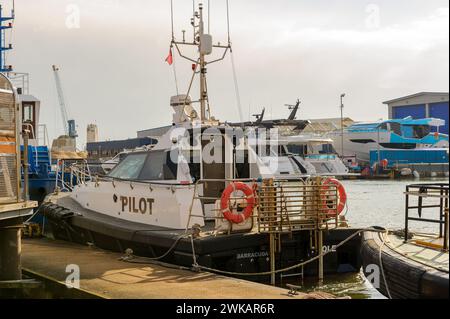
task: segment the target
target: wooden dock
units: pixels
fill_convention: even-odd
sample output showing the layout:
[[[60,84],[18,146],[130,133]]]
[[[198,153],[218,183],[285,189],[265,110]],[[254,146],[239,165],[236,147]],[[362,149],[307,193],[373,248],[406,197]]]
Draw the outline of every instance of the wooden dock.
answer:
[[[222,276],[205,272],[199,272],[169,268],[157,265],[129,263],[119,260],[122,254],[101,250],[97,248],[78,245],[65,242],[46,239],[24,239],[22,245],[22,266],[25,273],[42,280],[52,281],[64,286],[69,273],[65,271],[68,265],[78,265],[80,272],[80,286],[78,292],[83,292],[92,297],[119,299],[131,298],[136,299],[276,299],[292,298],[303,299],[312,299],[310,295],[300,293],[295,296],[288,295],[288,290],[247,281]]]

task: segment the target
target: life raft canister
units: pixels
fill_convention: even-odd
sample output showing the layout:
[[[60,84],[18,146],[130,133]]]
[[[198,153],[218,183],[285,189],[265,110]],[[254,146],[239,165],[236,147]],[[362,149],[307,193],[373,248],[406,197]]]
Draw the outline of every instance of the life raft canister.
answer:
[[[329,178],[322,184],[326,186],[332,184],[336,185],[339,197],[338,200],[339,201],[337,205],[337,215],[341,214],[345,207],[347,199],[347,195],[344,186],[337,179],[331,178]],[[328,213],[329,216],[335,216],[335,214],[334,210],[330,210]],[[326,203],[326,199],[325,202],[325,206],[328,207]]]
[[[241,182],[231,182],[223,192],[221,198],[221,210],[225,219],[232,223],[237,224],[242,223],[252,215],[253,209],[255,205],[255,198],[253,189],[247,185]],[[231,195],[236,191],[240,191],[244,193],[247,205],[241,214],[235,214],[231,211],[229,203]]]

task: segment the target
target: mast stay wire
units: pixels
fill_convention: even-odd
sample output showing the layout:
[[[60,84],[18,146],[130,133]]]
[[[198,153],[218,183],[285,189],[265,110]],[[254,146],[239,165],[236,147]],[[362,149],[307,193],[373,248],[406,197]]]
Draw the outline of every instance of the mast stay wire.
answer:
[[[196,35],[195,19],[196,14],[195,13],[195,0],[191,1],[193,2],[193,15],[194,19],[193,22],[194,20],[193,27],[193,37],[195,43]]]
[[[211,111],[209,97],[207,94],[206,100],[207,98],[206,102],[207,100],[207,106],[208,118],[211,118]],[[208,92],[208,88],[207,81],[205,78],[205,86],[206,92]]]
[[[234,83],[236,100],[237,105],[239,114],[239,118],[242,123],[244,121],[242,112],[242,108],[240,94],[239,88],[236,71],[233,52],[234,51],[230,50],[230,54],[231,60],[232,70]]]
[[[173,62],[172,67],[174,76],[176,91],[177,95],[179,95],[179,89],[177,76],[176,65],[176,58],[175,60],[173,53],[172,56]],[[172,47],[171,45],[171,49],[172,51]]]
[[[230,30],[230,21],[229,4],[229,0],[226,0],[226,5],[227,21],[227,27],[228,41],[228,45],[231,45]]]
[[[172,41],[176,40],[175,39],[174,34],[174,13],[173,4],[173,0],[171,0],[170,5],[171,3],[171,27]]]
[[[171,0],[171,26],[172,42],[170,48],[170,49],[172,56],[173,64],[172,62],[172,67],[174,76],[176,91],[177,95],[179,95],[179,90],[177,76],[176,65],[176,61],[172,52],[173,46],[173,42],[175,41],[174,30],[174,17],[173,0]]]
[[[240,121],[242,122],[244,121],[241,101],[239,87],[238,83],[236,70],[234,58],[233,51],[231,47],[230,26],[230,21],[229,4],[229,0],[226,0],[227,25],[228,44],[230,48],[230,55],[232,68],[233,78],[235,90],[235,94],[236,100],[239,116]]]

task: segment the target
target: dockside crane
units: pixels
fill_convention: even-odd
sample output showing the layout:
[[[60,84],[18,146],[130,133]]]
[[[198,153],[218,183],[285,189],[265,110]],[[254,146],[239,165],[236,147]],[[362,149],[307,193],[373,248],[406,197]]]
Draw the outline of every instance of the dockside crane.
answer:
[[[67,109],[63,91],[62,89],[61,80],[59,74],[59,69],[60,68],[53,64],[52,68],[54,73],[55,82],[58,96],[61,115],[62,118],[65,135],[70,136],[68,137],[74,138],[78,137],[76,130],[75,120],[71,119],[69,120],[67,112]]]

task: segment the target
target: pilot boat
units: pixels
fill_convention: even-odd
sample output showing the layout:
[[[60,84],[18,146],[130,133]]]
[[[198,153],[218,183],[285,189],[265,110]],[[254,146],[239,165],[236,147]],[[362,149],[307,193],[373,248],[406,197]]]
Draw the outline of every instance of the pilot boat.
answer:
[[[172,40],[172,45],[181,56],[185,57],[180,49],[183,45],[198,46],[199,57],[189,60],[194,62],[192,79],[199,76],[199,113],[195,108],[189,92],[171,97],[170,104],[173,110],[173,125],[151,149],[130,152],[105,176],[78,185],[69,193],[56,193],[48,197],[42,209],[49,221],[54,238],[85,244],[92,244],[102,248],[145,257],[150,261],[160,261],[183,266],[199,268],[253,280],[268,281],[267,271],[294,265],[317,255],[322,246],[332,247],[350,236],[355,236],[338,249],[325,256],[323,271],[332,273],[358,271],[360,267],[359,253],[360,239],[354,235],[357,230],[339,226],[339,214],[345,210],[345,192],[342,186],[334,181],[311,176],[314,167],[302,158],[285,152],[274,133],[261,129],[238,126],[219,121],[211,116],[206,81],[206,67],[215,61],[207,62],[206,58],[215,49],[224,51],[223,58],[231,49],[231,41],[227,45],[213,44],[211,35],[204,34],[203,7],[201,3],[192,19],[196,37],[192,42]],[[299,268],[294,268],[284,273],[318,274],[317,263],[309,263]],[[316,196],[314,203],[310,196]],[[322,245],[317,245],[319,237]]]

